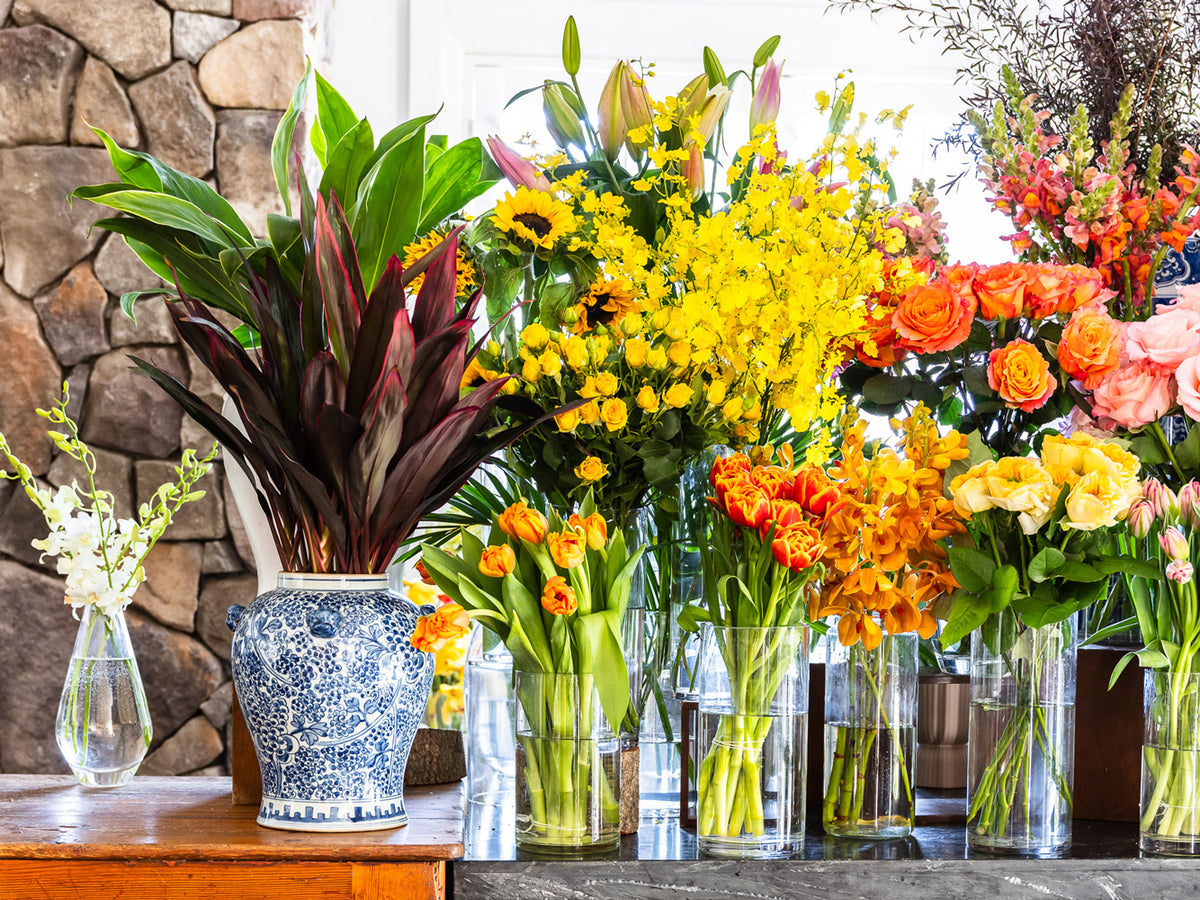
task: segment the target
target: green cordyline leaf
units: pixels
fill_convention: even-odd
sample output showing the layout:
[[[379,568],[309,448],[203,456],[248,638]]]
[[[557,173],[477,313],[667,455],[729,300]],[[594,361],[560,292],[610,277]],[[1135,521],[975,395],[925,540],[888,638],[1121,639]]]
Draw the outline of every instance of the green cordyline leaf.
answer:
[[[292,216],[289,186],[288,169],[289,158],[292,154],[292,143],[297,122],[304,109],[308,85],[313,69],[311,59],[307,59],[304,74],[294,91],[288,106],[278,125],[272,141],[271,152],[271,159],[273,175],[286,215]]]

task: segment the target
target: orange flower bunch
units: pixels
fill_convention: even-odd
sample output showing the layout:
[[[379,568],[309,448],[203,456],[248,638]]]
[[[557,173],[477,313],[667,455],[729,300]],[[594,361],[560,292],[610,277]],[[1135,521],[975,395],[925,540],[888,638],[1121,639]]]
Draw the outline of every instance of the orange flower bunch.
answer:
[[[827,572],[818,597],[811,598],[810,615],[815,619],[838,615],[838,637],[848,647],[861,641],[867,651],[879,646],[885,630],[892,634],[916,631],[925,638],[933,635],[936,625],[930,606],[935,597],[956,587],[942,539],[966,530],[951,501],[943,493],[945,473],[952,463],[968,456],[966,437],[953,430],[941,437],[928,409],[920,404],[911,416],[891,424],[904,432],[903,452],[879,447],[868,455],[864,423],[852,412],[844,422],[841,460],[829,467],[830,487],[844,498],[828,515],[825,534]]]

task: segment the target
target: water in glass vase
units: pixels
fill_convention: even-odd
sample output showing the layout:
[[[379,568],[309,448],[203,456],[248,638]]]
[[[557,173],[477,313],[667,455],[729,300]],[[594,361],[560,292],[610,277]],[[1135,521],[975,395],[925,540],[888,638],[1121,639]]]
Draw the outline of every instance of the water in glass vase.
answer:
[[[57,743],[66,761],[83,785],[101,787],[116,787],[129,782],[146,754],[151,738],[146,702],[134,659],[130,657],[73,657],[60,703],[56,731]]]
[[[827,834],[897,838],[910,835],[914,822],[914,793],[910,778],[910,769],[916,753],[916,729],[913,725],[887,728],[861,724],[853,725],[844,722],[825,724],[825,776],[826,792],[823,809],[823,827]]]
[[[700,757],[698,804],[698,844],[705,854],[738,858],[787,858],[802,848],[805,830],[805,771],[808,723],[807,713],[755,716],[700,711],[698,718]]]
[[[1141,774],[1141,808],[1143,812],[1140,830],[1140,844],[1143,851],[1164,855],[1193,856],[1200,852],[1200,749],[1146,743],[1143,747]],[[1194,738],[1187,742],[1194,744]]]
[[[541,855],[570,856],[616,848],[620,839],[620,810],[619,793],[620,745],[617,739],[576,739],[534,738],[518,735],[515,753],[516,770],[519,774],[516,811],[516,843],[521,850]]]
[[[1038,856],[1054,856],[1070,844],[1074,741],[1074,704],[1013,705],[986,699],[971,702],[968,754],[969,783],[968,806],[968,837],[971,847],[997,852]]]

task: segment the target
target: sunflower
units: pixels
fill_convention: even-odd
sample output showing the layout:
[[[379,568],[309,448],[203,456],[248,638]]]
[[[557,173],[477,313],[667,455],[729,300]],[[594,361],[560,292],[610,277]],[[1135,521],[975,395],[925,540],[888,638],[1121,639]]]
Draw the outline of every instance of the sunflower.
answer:
[[[550,249],[562,238],[576,228],[575,218],[569,207],[545,192],[531,190],[523,186],[518,188],[515,194],[508,194],[503,201],[497,204],[494,213],[494,227],[524,251],[531,252],[537,248]]]
[[[457,250],[456,298],[464,298],[470,295],[478,284],[475,265],[464,249],[465,242],[460,239]],[[404,247],[402,263],[406,268],[416,262],[427,253],[437,247],[445,238],[445,234],[434,230]],[[408,288],[409,293],[415,295],[419,291],[424,279],[424,274],[414,277]]]
[[[580,298],[575,310],[578,317],[572,329],[577,335],[600,325],[613,326],[629,315],[637,312],[636,298],[634,288],[629,279],[622,277],[612,280],[598,280],[592,283],[587,293]]]

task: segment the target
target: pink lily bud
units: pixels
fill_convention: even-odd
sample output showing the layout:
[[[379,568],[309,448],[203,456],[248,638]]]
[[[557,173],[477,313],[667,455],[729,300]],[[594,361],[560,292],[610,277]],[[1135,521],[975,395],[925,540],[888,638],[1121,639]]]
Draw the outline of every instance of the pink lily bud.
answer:
[[[623,70],[628,68],[627,63],[619,60],[610,72],[601,93],[598,109],[598,135],[604,155],[611,161],[615,159],[627,136],[627,129],[621,102],[621,84],[623,76]]]
[[[767,63],[752,100],[750,112],[750,130],[752,134],[759,126],[776,120],[779,111],[781,98],[780,83],[782,64],[776,64],[772,58]]]
[[[1157,518],[1161,521],[1169,521],[1175,519],[1179,513],[1179,500],[1172,490],[1157,479],[1152,477],[1144,483],[1144,495],[1151,505]]]
[[[692,80],[680,90],[676,98],[682,109],[680,121],[686,123],[693,117],[699,114],[708,93],[708,79],[707,74],[701,74]]]
[[[708,93],[701,110],[695,128],[702,138],[702,143],[706,144],[712,138],[732,96],[732,91],[725,86],[719,86]]]
[[[1194,573],[1193,566],[1187,560],[1175,559],[1170,562],[1166,568],[1166,575],[1168,579],[1182,585],[1188,584],[1192,580]]]
[[[547,81],[543,88],[543,108],[548,130],[561,148],[573,144],[582,148],[585,142],[584,130],[581,123],[582,109],[574,93],[560,84]]]
[[[1131,506],[1127,516],[1127,523],[1130,531],[1137,539],[1146,539],[1155,520],[1154,512],[1148,500],[1140,499]]]
[[[704,192],[705,182],[705,177],[703,153],[703,148],[694,141],[689,141],[685,148],[689,154],[688,159],[682,163],[682,173],[685,178],[693,200],[697,199]]]
[[[1179,526],[1171,526],[1163,530],[1159,537],[1160,545],[1164,553],[1173,560],[1187,560],[1190,555],[1190,548],[1189,543]]]
[[[548,192],[552,190],[550,181],[530,162],[522,157],[509,147],[497,136],[492,136],[487,139],[487,145],[497,165],[514,188],[523,186],[530,189]]]
[[[1184,485],[1179,494],[1180,520],[1186,527],[1194,529],[1200,527],[1200,482],[1193,480]]]
[[[620,100],[627,133],[642,128],[653,128],[653,117],[648,96],[643,79],[635,74],[627,64],[622,71],[620,87]],[[633,142],[627,137],[624,145],[634,159],[640,161],[644,150],[649,141],[644,140],[640,143]]]

